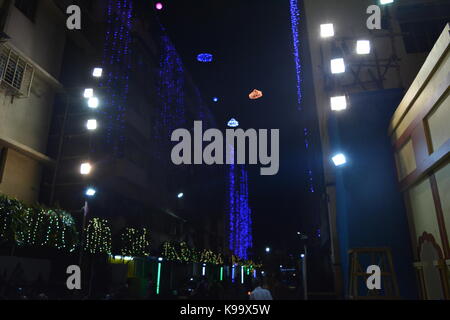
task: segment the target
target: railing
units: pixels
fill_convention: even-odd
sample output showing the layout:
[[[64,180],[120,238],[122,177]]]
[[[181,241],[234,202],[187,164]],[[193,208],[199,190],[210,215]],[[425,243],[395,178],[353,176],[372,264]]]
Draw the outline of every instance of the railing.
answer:
[[[0,85],[7,90],[7,93],[19,97],[28,97],[30,93],[34,75],[34,68],[29,64],[17,53],[5,45],[0,45]]]

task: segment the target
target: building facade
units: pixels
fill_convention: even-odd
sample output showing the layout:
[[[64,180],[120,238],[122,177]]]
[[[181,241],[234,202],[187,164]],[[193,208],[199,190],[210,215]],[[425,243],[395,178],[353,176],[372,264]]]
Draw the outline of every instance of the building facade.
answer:
[[[413,272],[411,268],[412,252],[408,239],[406,213],[395,177],[395,164],[388,141],[383,132],[402,97],[405,88],[409,87],[450,16],[449,4],[444,1],[422,1],[418,0],[400,1],[382,5],[377,1],[355,1],[351,0],[336,2],[306,0],[302,8],[305,21],[303,26],[306,30],[308,39],[303,48],[305,58],[304,75],[312,74],[310,79],[314,87],[311,95],[307,94],[306,99],[316,106],[321,138],[326,191],[327,216],[322,219],[329,222],[331,253],[335,276],[335,287],[338,295],[348,295],[348,250],[355,247],[392,247],[397,273],[405,276],[399,280],[402,297],[415,298],[414,288],[410,287]],[[367,20],[375,12],[367,9],[375,4],[380,9],[381,29],[368,30]],[[370,48],[368,54],[357,54],[357,44],[359,40],[370,41]],[[332,160],[333,156],[346,156],[347,163],[342,167],[336,167]],[[337,70],[330,63],[335,59],[334,63],[342,62],[343,70]],[[322,34],[321,25],[332,24],[332,32],[325,27]],[[383,172],[384,186],[381,180],[380,172]],[[385,226],[404,226],[399,229]]]
[[[32,204],[39,200],[41,174],[44,166],[52,166],[55,162],[46,154],[47,140],[55,92],[62,86],[58,81],[65,42],[65,34],[64,30],[65,18],[57,9],[52,1],[39,2],[35,1],[5,1],[0,1],[1,15],[1,34],[0,72],[1,94],[0,117],[0,192]]]
[[[450,144],[450,128],[448,124],[450,119],[450,100],[449,96],[450,78],[450,25],[447,25],[400,103],[392,118],[389,129],[389,133],[396,158],[398,179],[407,207],[412,245],[414,256],[414,264],[417,274],[422,298],[434,300],[450,299],[449,284],[450,249],[449,245],[450,229],[450,166],[449,162]]]

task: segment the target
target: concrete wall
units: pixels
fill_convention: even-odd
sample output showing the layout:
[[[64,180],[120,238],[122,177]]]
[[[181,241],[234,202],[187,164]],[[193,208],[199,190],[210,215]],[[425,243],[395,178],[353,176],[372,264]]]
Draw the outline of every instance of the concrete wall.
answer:
[[[40,158],[44,158],[47,146],[49,127],[56,88],[60,85],[57,80],[59,74],[65,42],[65,23],[64,16],[54,5],[52,1],[39,1],[34,22],[27,17],[12,4],[5,22],[4,32],[12,38],[4,45],[15,51],[34,68],[35,74],[29,97],[23,98],[13,98],[9,96],[1,89],[0,93],[0,139],[9,140],[12,144],[22,145],[33,153],[38,154]],[[9,149],[4,172],[3,178],[0,184],[0,192],[19,199],[31,204],[38,200],[42,166],[37,160],[17,147],[15,150]]]

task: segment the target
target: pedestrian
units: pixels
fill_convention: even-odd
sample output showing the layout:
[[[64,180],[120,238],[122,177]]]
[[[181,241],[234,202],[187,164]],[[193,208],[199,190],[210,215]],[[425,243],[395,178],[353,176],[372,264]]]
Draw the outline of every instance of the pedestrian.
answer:
[[[256,279],[254,284],[255,288],[250,294],[250,300],[273,300],[272,296],[269,290],[263,288],[262,285],[262,281],[258,279]]]

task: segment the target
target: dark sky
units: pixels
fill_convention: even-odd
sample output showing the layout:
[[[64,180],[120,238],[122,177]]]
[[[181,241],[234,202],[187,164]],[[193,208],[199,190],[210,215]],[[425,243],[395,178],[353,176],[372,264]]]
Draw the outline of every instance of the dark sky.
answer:
[[[225,124],[232,116],[239,120],[241,129],[251,128],[280,129],[280,172],[275,176],[259,176],[259,165],[250,167],[249,180],[249,193],[253,216],[255,246],[259,250],[266,245],[274,247],[287,247],[291,244],[297,230],[308,231],[307,222],[310,216],[315,214],[308,197],[305,178],[306,166],[305,149],[302,135],[301,114],[296,108],[296,79],[292,43],[289,0],[199,0],[195,1],[177,0],[164,1],[165,9],[159,13],[161,20],[181,55],[184,63],[210,106],[219,123],[225,128]],[[214,63],[204,64],[197,62],[196,55],[204,52],[214,54]],[[248,94],[255,88],[264,92],[263,99],[253,101],[248,98]],[[216,104],[210,102],[213,96],[219,97],[220,102]]]

